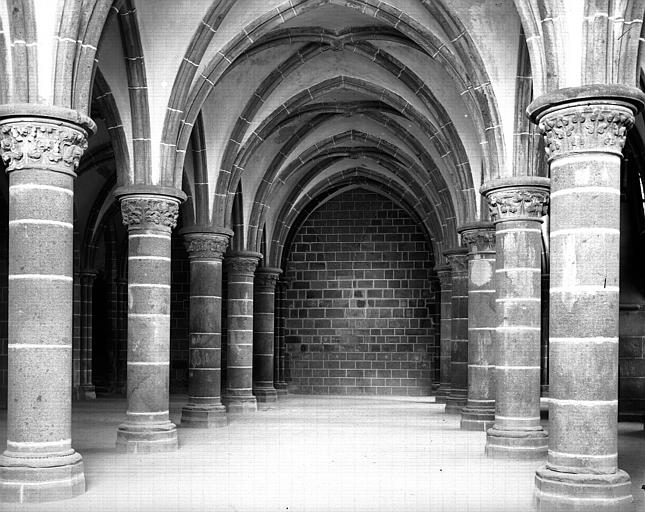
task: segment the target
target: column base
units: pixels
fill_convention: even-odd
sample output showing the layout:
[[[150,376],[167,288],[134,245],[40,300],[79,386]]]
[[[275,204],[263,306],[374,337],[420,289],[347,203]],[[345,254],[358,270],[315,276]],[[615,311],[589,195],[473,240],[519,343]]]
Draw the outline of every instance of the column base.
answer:
[[[628,512],[632,510],[631,479],[625,471],[619,470],[613,474],[584,474],[556,472],[543,467],[536,471],[534,497],[538,512]]]
[[[481,408],[465,406],[462,411],[462,415],[460,425],[460,429],[475,431],[486,431],[494,425],[495,417],[495,411],[494,407],[479,407]]]
[[[0,503],[40,503],[61,500],[70,499],[85,493],[85,482],[83,461],[79,453],[75,453],[71,456],[46,458],[42,459],[35,458],[25,459],[4,456],[0,456]],[[41,467],[34,467],[43,464],[52,464],[51,466]],[[61,463],[62,458],[67,463]],[[31,464],[27,466],[19,464]]]
[[[450,392],[450,388],[444,384],[440,384],[440,385],[436,392],[435,398],[435,402],[438,403],[446,403],[447,401],[447,397],[449,396]]]
[[[284,395],[288,394],[288,384],[285,382],[279,381],[281,382],[276,382],[274,383],[274,387],[278,395]]]
[[[81,385],[78,389],[78,400],[95,400],[96,396],[95,385]]]
[[[450,414],[460,414],[467,403],[467,396],[460,397],[462,396],[449,395],[451,396],[446,397],[446,404],[445,413]]]
[[[493,427],[487,430],[485,453],[488,457],[501,459],[520,460],[537,460],[542,459],[547,455],[548,439],[548,434],[541,428],[534,430],[504,430]]]
[[[257,401],[255,396],[237,396],[231,397],[227,397],[225,402],[226,408],[229,413],[249,413],[257,411]]]
[[[180,426],[184,428],[217,428],[227,426],[228,420],[226,413],[226,408],[222,405],[203,405],[187,404],[182,409]]]
[[[253,390],[253,393],[256,398],[257,402],[267,403],[272,402],[277,402],[277,390],[273,388],[258,388]]]
[[[160,423],[145,423],[137,424],[125,422],[117,428],[116,453],[157,453],[174,451],[178,449],[177,431],[176,427],[171,421]]]

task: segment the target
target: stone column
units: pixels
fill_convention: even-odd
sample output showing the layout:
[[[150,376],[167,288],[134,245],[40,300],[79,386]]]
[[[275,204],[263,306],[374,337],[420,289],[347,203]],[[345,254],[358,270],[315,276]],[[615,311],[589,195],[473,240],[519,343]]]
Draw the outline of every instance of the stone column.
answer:
[[[437,274],[440,280],[441,292],[440,298],[441,304],[440,333],[440,383],[436,398],[436,403],[445,403],[450,392],[451,380],[450,376],[451,362],[451,335],[452,319],[451,315],[452,307],[452,271],[450,265],[444,265],[436,268]]]
[[[274,376],[274,386],[278,395],[287,394],[287,383],[285,379],[285,310],[286,291],[288,287],[288,283],[283,277],[278,280],[276,287],[276,314],[276,334],[274,354],[275,359],[274,364],[275,371]]]
[[[537,459],[546,455],[547,435],[540,425],[540,357],[541,335],[541,259],[542,245],[541,218],[547,213],[549,178],[535,177],[512,177],[487,182],[480,192],[488,198],[491,218],[496,225],[496,303],[497,317],[495,337],[495,424],[487,431],[486,454],[491,457],[513,459]]]
[[[93,287],[96,276],[96,272],[85,271],[80,274],[81,324],[80,349],[80,377],[79,398],[89,400],[96,399],[96,395],[92,377],[92,354],[93,332]]]
[[[128,229],[128,327],[127,387],[128,407],[125,421],[118,427],[116,447],[118,453],[147,453],[177,450],[177,436],[176,427],[169,419],[170,302],[171,264],[171,231],[176,225],[181,192],[175,190],[149,186],[131,186],[126,188],[117,189],[116,194],[120,199],[123,221]]]
[[[273,402],[277,400],[277,393],[274,387],[274,353],[275,295],[276,283],[283,270],[277,268],[261,267],[256,270],[254,283],[253,352],[253,392],[258,402]]]
[[[546,466],[538,470],[536,476],[536,494],[538,511],[631,511],[631,484],[629,474],[617,468],[619,268],[620,210],[620,167],[626,132],[634,123],[634,115],[642,108],[645,97],[640,90],[618,85],[595,85],[560,90],[537,99],[528,108],[544,137],[552,180],[550,248],[549,416],[550,434]]]
[[[495,414],[494,355],[493,341],[497,323],[495,301],[496,296],[495,283],[495,229],[492,223],[483,222],[463,226],[460,230],[462,237],[462,244],[469,248],[468,259],[468,393],[467,404],[462,411],[461,429],[485,431],[493,425]]]
[[[222,258],[233,232],[223,229],[207,231],[203,226],[183,230],[186,248],[190,261],[190,279],[189,390],[189,401],[182,409],[181,426],[204,428],[224,426],[227,424],[226,410],[221,401],[221,328],[222,284]]]
[[[258,253],[247,251],[232,252],[225,260],[228,278],[227,331],[227,389],[225,400],[229,412],[251,412],[257,410],[257,401],[252,392],[253,374],[253,286],[255,270],[262,256]]]
[[[0,110],[0,151],[9,176],[8,365],[7,446],[0,459],[0,502],[43,502],[74,497],[86,491],[82,458],[72,447],[71,432],[73,283],[73,211],[75,170],[87,145],[87,138],[95,126],[90,119],[72,110],[41,105],[1,105]]]
[[[451,266],[452,287],[451,306],[451,341],[450,345],[451,351],[450,376],[451,380],[450,391],[446,399],[445,413],[460,414],[467,401],[468,375],[468,285],[467,264],[468,260],[466,247],[443,252]]]

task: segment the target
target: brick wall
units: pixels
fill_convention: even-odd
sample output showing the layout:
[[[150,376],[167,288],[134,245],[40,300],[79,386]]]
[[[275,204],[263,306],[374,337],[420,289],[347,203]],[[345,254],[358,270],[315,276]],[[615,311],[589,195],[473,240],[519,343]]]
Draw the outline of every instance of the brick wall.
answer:
[[[172,240],[171,265],[171,309],[170,332],[170,393],[187,393],[188,387],[188,353],[189,317],[190,263],[183,244],[183,237],[173,232]]]
[[[619,360],[619,419],[629,421],[643,421],[645,417],[645,334],[642,329],[645,322],[645,309],[624,310],[621,306],[620,317]]]
[[[311,214],[295,236],[289,257],[287,277],[292,279],[286,302],[286,336],[291,392],[341,394],[424,395],[431,392],[432,372],[438,357],[437,286],[431,282],[433,262],[430,247],[422,231],[404,210],[385,197],[363,190],[347,191],[327,202]]]

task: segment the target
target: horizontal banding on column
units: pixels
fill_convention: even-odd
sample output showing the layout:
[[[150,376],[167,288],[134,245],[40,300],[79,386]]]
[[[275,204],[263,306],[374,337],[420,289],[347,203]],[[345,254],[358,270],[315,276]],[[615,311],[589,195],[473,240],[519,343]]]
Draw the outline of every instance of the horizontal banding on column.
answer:
[[[610,235],[620,235],[620,230],[616,228],[602,227],[574,227],[576,228],[571,228],[552,230],[550,233],[550,237],[565,236],[573,236],[578,234],[587,235],[595,234]]]
[[[16,184],[10,185],[9,190],[10,194],[17,192],[23,191],[44,190],[54,192],[58,192],[73,196],[73,190],[68,188],[61,187],[50,185],[41,184],[25,183],[20,184]]]
[[[161,261],[168,262],[172,261],[170,257],[160,256],[149,255],[145,256],[129,256],[128,259],[130,261],[143,261],[147,260],[152,261]]]
[[[67,349],[71,349],[73,344],[53,344],[45,343],[41,344],[37,343],[9,343],[7,348],[14,349]]]
[[[550,198],[553,199],[563,195],[592,194],[596,195],[605,194],[620,195],[621,193],[619,188],[604,186],[588,186],[584,186],[565,188],[550,192]]]
[[[170,240],[171,239],[171,235],[167,235],[156,233],[130,233],[132,234],[128,234],[129,238],[158,238],[166,240]]]
[[[25,224],[40,225],[48,225],[65,228],[66,229],[73,229],[73,223],[66,222],[53,220],[40,219],[26,218],[21,219],[15,219],[9,221],[9,226],[21,225]]]
[[[566,343],[568,342],[573,344],[578,343],[610,343],[615,344],[619,343],[619,337],[550,337],[549,341],[553,343]]]
[[[496,231],[496,235],[511,233],[519,232],[528,233],[537,233],[542,234],[542,231],[540,229],[532,228],[508,228],[504,229],[500,229]]]
[[[71,276],[60,275],[44,274],[9,274],[8,279],[30,279],[53,280],[57,280],[62,281],[73,282],[73,277]]]
[[[570,286],[552,286],[550,289],[550,293],[596,293],[600,292],[617,293],[620,291],[618,286],[589,285],[572,285]]]

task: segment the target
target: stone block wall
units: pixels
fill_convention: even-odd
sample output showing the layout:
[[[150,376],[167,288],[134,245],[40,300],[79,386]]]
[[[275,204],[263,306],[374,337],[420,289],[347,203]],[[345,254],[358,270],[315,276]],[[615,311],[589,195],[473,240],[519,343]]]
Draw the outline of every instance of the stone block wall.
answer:
[[[645,328],[645,308],[639,305],[638,307],[627,308],[621,307],[620,315],[619,364],[619,419],[627,421],[643,421],[645,417]]]
[[[286,337],[291,391],[300,393],[337,394],[430,395],[434,368],[438,367],[438,287],[432,271],[433,263],[431,249],[421,229],[403,209],[385,197],[363,190],[352,190],[331,199],[311,214],[295,236],[289,257],[287,278],[292,279],[286,302]]]
[[[170,353],[170,393],[188,393],[188,355],[189,319],[190,263],[183,244],[183,237],[175,232],[172,237],[171,288]]]

